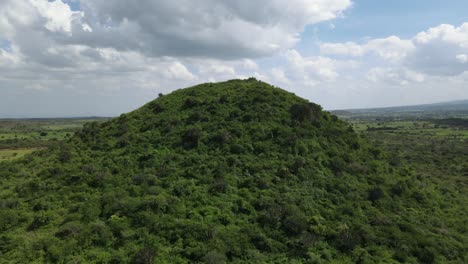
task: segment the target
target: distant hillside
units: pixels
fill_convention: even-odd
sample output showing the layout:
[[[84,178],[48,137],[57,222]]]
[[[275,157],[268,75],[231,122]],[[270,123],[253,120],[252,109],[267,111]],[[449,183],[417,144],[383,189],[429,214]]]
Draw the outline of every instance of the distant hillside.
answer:
[[[137,110],[103,123],[89,123],[69,140],[16,161],[0,164],[0,259],[6,263],[327,263],[463,263],[466,251],[460,212],[453,212],[434,186],[415,176],[409,167],[391,164],[388,156],[352,130],[349,124],[322,110],[320,106],[280,89],[254,79],[197,85],[162,96]]]
[[[440,103],[428,104],[405,106],[401,106],[378,108],[352,109],[330,111],[333,113],[342,117],[359,116],[378,116],[410,117],[438,118],[451,117],[459,117],[468,116],[468,100],[460,100],[456,101],[446,102]]]

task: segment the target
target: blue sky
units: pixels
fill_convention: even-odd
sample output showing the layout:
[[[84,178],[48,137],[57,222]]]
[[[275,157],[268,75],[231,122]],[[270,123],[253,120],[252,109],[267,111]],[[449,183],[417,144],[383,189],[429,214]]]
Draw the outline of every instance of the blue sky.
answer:
[[[336,24],[336,29],[331,32],[324,31],[320,36],[323,41],[336,42],[362,39],[366,37],[381,38],[391,35],[397,35],[402,38],[408,38],[417,33],[442,24],[446,24],[459,25],[466,21],[467,15],[468,2],[461,0],[439,1],[429,0],[398,0],[386,1],[364,0],[357,0],[349,11],[345,11],[345,18],[330,22]]]
[[[460,0],[438,1],[440,0],[394,0],[389,1],[363,0],[357,0],[353,2],[352,7],[345,11],[342,17],[337,19],[320,23],[316,25],[308,25],[302,34],[302,41],[299,43],[298,48],[307,52],[310,45],[314,45],[317,41],[326,42],[343,42],[350,41],[361,42],[368,38],[382,38],[393,35],[403,38],[409,38],[420,32],[439,25],[444,24],[460,25],[468,20],[468,1]]]
[[[80,10],[80,4],[79,0],[65,0],[67,1],[62,1],[65,3],[69,5],[71,10],[73,11],[77,11]],[[49,2],[53,2],[53,0],[48,0]]]
[[[167,93],[177,89],[201,83],[253,76],[321,104],[327,109],[379,107],[437,102],[468,98],[468,1],[428,1],[322,0],[258,1],[166,0],[115,1],[97,0],[4,0],[0,10],[0,60],[0,117],[54,117],[58,116],[115,115],[130,111],[155,98],[159,92]]]
[[[0,35],[0,48],[7,51],[11,51],[11,44],[8,40],[4,38]]]

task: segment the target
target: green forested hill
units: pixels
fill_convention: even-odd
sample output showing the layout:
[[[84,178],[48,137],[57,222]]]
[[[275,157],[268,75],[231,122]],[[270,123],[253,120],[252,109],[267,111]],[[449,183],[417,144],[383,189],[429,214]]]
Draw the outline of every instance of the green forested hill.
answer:
[[[0,164],[0,263],[199,263],[461,263],[467,261],[466,213],[463,204],[455,204],[458,195],[450,190],[441,190],[429,181],[415,177],[411,169],[402,164],[389,163],[390,157],[354,132],[348,124],[325,112],[318,106],[292,94],[253,79],[201,85],[181,90],[160,97],[137,110],[104,123],[90,123],[69,140],[16,161]]]

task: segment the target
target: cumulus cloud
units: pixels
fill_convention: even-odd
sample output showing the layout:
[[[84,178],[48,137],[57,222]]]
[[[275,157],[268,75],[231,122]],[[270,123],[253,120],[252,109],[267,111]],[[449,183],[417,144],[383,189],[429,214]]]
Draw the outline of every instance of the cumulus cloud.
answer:
[[[61,1],[55,1],[53,2],[37,0],[30,1],[32,6],[36,8],[38,12],[42,17],[46,19],[45,27],[49,30],[53,32],[61,31],[66,32],[71,32],[72,25],[72,21],[80,19],[83,13],[78,11],[71,11],[70,6],[66,4]]]
[[[373,39],[364,44],[358,44],[353,42],[339,43],[324,43],[320,45],[321,53],[327,55],[336,55],[356,57],[360,57],[368,54],[372,54],[388,61],[394,62],[399,61],[406,57],[414,48],[414,46],[410,40],[403,40],[396,36],[389,36],[391,37],[380,39]]]
[[[265,76],[254,58],[278,54],[295,45],[300,39],[300,34],[307,25],[333,19],[351,6],[351,0],[338,0],[246,1],[233,1],[203,0],[199,1],[141,0],[138,4],[125,0],[106,1],[102,0],[83,0],[77,1],[55,0],[2,0],[0,7],[0,89],[4,96],[8,91],[14,93],[66,91],[80,94],[93,93],[111,94],[118,90],[152,89],[167,90],[209,80],[219,80],[251,76],[255,71],[260,76]]]
[[[262,68],[261,73],[257,72],[252,76],[290,90],[295,92],[302,93],[301,90],[320,89],[320,87],[331,83],[334,83],[341,78],[346,78],[346,70],[352,70],[358,66],[357,61],[347,60],[337,60],[322,56],[306,56],[297,50],[291,49],[281,54],[281,60],[273,65],[271,68]],[[345,75],[341,75],[341,73],[345,73]]]
[[[456,54],[456,59],[461,63],[467,63],[468,61],[468,55],[464,54],[458,54],[457,56]]]
[[[363,44],[358,44],[353,42],[337,43],[324,43],[320,45],[321,53],[325,55],[336,56],[360,57],[371,54],[376,55],[386,62],[408,68],[414,71],[428,74],[444,76],[457,75],[462,73],[468,70],[467,58],[468,50],[468,23],[465,23],[458,27],[451,25],[443,24],[419,33],[410,39],[401,39],[395,36],[382,39],[372,39]]]
[[[322,81],[331,81],[336,79],[339,75],[336,69],[336,61],[326,57],[317,56],[313,57],[305,57],[301,55],[298,51],[294,50],[289,50],[285,55],[288,62],[286,66],[288,71],[288,74],[296,79],[302,79],[306,85],[314,85]]]
[[[175,57],[179,58],[196,57],[237,60],[262,56],[269,56],[293,46],[299,41],[299,34],[307,25],[335,18],[351,5],[351,0],[295,0],[286,2],[278,0],[272,1],[226,1],[204,0],[198,1],[140,0],[138,4],[125,0],[106,1],[102,0],[80,0],[81,10],[73,11],[69,5],[61,0],[52,1],[42,0],[3,0],[0,9],[0,37],[10,42],[28,61],[54,67],[62,67],[73,66],[79,58],[68,55],[64,52],[69,47],[85,47],[89,49],[111,49],[121,52],[137,52],[150,57]],[[245,60],[245,66],[252,69],[256,67],[252,61]]]
[[[322,54],[327,55],[338,55],[347,56],[358,57],[362,56],[367,52],[364,46],[365,45],[360,45],[353,42],[346,42],[344,43],[324,43],[320,45],[320,50]]]
[[[254,61],[250,59],[244,59],[243,62],[243,68],[249,70],[257,70],[259,68],[258,64]]]
[[[253,76],[306,96],[311,95],[337,97],[350,94],[357,96],[366,89],[377,93],[381,87],[425,87],[430,82],[441,84],[448,82],[459,90],[466,86],[468,66],[468,23],[460,26],[441,25],[420,33],[409,39],[393,36],[360,42],[320,43],[320,54],[297,44],[306,26],[337,18],[352,5],[351,0],[263,0],[253,1],[203,0],[197,1],[141,0],[136,3],[126,0],[0,0],[0,112],[25,112],[35,106],[33,113],[42,114],[39,110],[64,101],[62,107],[77,115],[103,114],[107,108],[116,113],[130,110],[153,98],[159,93],[207,81],[216,81]],[[76,112],[84,106],[93,105],[92,112]],[[21,98],[21,103],[11,104],[11,97]],[[49,113],[63,113],[57,109],[50,109]]]
[[[184,0],[175,2],[170,0],[140,0],[137,5],[127,0],[81,0],[81,6],[83,10],[83,17],[73,21],[78,24],[73,29],[73,37],[62,40],[70,43],[91,45],[97,47],[112,47],[119,50],[137,50],[149,56],[192,56],[213,57],[227,59],[250,57],[268,56],[291,47],[299,41],[299,33],[308,25],[336,18],[345,10],[351,6],[351,0],[294,0],[290,1],[274,0],[264,0],[252,1],[248,0],[232,1],[203,0],[199,1]],[[83,30],[83,24],[87,25],[88,31]]]
[[[418,34],[413,38],[413,42],[416,48],[409,56],[406,61],[406,64],[410,67],[424,72],[428,74],[441,75],[458,75],[468,70],[468,64],[466,63],[466,54],[468,54],[468,23],[465,23],[458,27],[451,25],[443,24]]]
[[[410,82],[423,82],[426,78],[424,74],[419,73],[405,68],[386,68],[376,67],[369,70],[366,75],[367,80],[374,82],[374,83],[385,82],[389,84],[406,85]]]
[[[292,82],[286,75],[285,71],[283,69],[279,68],[273,68],[270,72],[270,74],[273,80],[276,82],[287,85],[291,84]],[[269,79],[269,78],[262,76],[258,76],[261,78]]]

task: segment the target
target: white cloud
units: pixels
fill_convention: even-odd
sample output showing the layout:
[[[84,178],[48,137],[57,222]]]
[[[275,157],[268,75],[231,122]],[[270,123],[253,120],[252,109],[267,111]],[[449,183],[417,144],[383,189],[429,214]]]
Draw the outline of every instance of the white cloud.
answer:
[[[202,74],[209,75],[223,75],[232,76],[236,75],[236,71],[234,67],[235,66],[229,65],[229,63],[217,60],[197,60],[196,64],[199,72]]]
[[[93,32],[93,30],[90,25],[89,25],[85,23],[81,25],[83,26],[82,27],[83,31],[88,32]]]
[[[196,79],[196,77],[181,63],[177,61],[170,64],[166,72],[169,78],[178,79],[188,81]]]
[[[296,44],[300,39],[300,34],[307,25],[334,19],[351,6],[351,0],[294,0],[286,2],[278,0],[240,1],[203,0],[199,1],[141,0],[137,4],[124,0],[107,1],[101,0],[80,0],[80,10],[74,12],[65,0],[0,0],[0,98],[7,98],[7,93],[17,93],[26,98],[28,93],[46,91],[51,95],[62,94],[62,99],[68,94],[110,96],[127,93],[123,105],[128,105],[127,99],[140,95],[140,104],[143,96],[155,97],[151,91],[166,91],[209,80],[222,80],[256,75],[269,78],[269,70],[262,69],[254,59],[279,54]],[[322,79],[328,74],[324,70]],[[113,106],[120,111],[126,110]],[[0,104],[7,105],[3,100]]]
[[[72,25],[72,19],[79,19],[79,17],[83,15],[82,12],[76,11],[71,11],[70,6],[64,3],[60,0],[58,0],[51,2],[43,0],[28,0],[37,10],[41,16],[47,20],[45,27],[49,30],[54,32],[58,31],[71,32]]]
[[[258,64],[254,61],[250,59],[244,59],[243,62],[243,68],[247,70],[257,70],[259,68]]]
[[[19,66],[22,60],[20,55],[17,49],[13,47],[11,51],[3,50],[5,49],[0,49],[0,67],[7,68],[11,68]]]
[[[425,75],[405,68],[386,68],[376,67],[369,70],[366,75],[366,79],[372,82],[377,83],[386,82],[384,83],[395,85],[406,85],[412,82],[423,82],[425,79]]]
[[[384,59],[391,61],[399,61],[407,56],[407,54],[411,52],[414,48],[413,44],[407,40],[403,40],[396,36],[392,36],[384,39],[378,39],[372,40],[367,43],[367,48],[376,54]]]
[[[363,44],[358,44],[353,42],[337,43],[324,43],[320,45],[321,54],[335,56],[341,56],[362,57],[366,55],[373,54],[382,59],[381,64],[390,63],[411,69],[418,72],[422,72],[426,74],[439,75],[443,76],[456,75],[468,70],[467,56],[468,52],[468,22],[458,27],[451,25],[443,24],[419,33],[410,39],[401,39],[395,36],[382,39],[372,39]]]
[[[287,66],[289,75],[295,76],[296,79],[303,79],[305,83],[310,85],[314,85],[322,81],[331,81],[336,79],[339,75],[336,70],[336,61],[326,57],[317,56],[311,57],[303,57],[298,51],[294,50],[289,50],[285,55],[288,62]]]
[[[397,102],[398,96],[392,96],[392,89],[413,89],[423,96],[424,88],[431,89],[432,98],[437,94],[435,90],[446,90],[441,96],[466,94],[466,84],[468,68],[468,23],[460,26],[441,25],[406,39],[395,36],[368,40],[363,42],[321,43],[319,53],[314,53],[303,46],[297,46],[305,26],[337,18],[352,5],[350,0],[262,0],[254,1],[202,0],[198,1],[142,0],[136,4],[127,0],[80,0],[81,11],[72,11],[65,0],[0,0],[0,113],[9,111],[36,113],[37,109],[49,109],[49,113],[63,112],[48,107],[61,102],[73,115],[88,113],[75,111],[89,105],[90,114],[102,114],[109,108],[114,114],[132,109],[153,98],[159,93],[207,81],[215,81],[252,76],[298,93],[315,101],[321,99],[329,107],[376,97]],[[21,103],[11,104],[9,98],[22,96]]]
[[[279,82],[279,83],[288,85],[292,83],[286,75],[285,71],[283,69],[277,68],[273,68],[271,71],[271,75],[274,81]]]
[[[446,24],[442,24],[436,27],[431,28],[428,30],[420,33],[415,36],[414,41],[419,44],[427,44],[431,42],[438,41],[449,43],[464,47],[464,48],[468,48],[468,23],[463,23],[460,27],[456,27],[452,25]]]
[[[289,1],[275,0],[259,0],[255,1],[245,0],[233,1],[203,0],[197,1],[183,0],[175,2],[170,0],[140,0],[137,5],[126,0],[80,0],[84,15],[83,19],[75,22],[87,24],[94,31],[85,33],[82,26],[73,28],[74,37],[66,41],[81,44],[87,44],[103,47],[112,47],[118,50],[126,49],[137,50],[152,56],[197,56],[223,58],[233,58],[267,56],[290,48],[299,41],[299,35],[306,25],[317,23],[336,18],[345,10],[351,6],[351,0],[293,0]],[[144,40],[143,42],[135,41],[135,39]]]
[[[363,56],[366,52],[365,48],[361,45],[357,44],[353,42],[346,42],[344,43],[324,43],[320,45],[320,50],[322,54],[327,55],[336,55],[349,56],[358,57]]]
[[[261,56],[269,56],[291,47],[299,41],[299,34],[307,25],[335,18],[352,5],[350,0],[295,0],[291,2],[262,0],[258,1],[223,1],[207,0],[195,1],[183,0],[176,3],[169,0],[140,0],[137,5],[126,0],[105,1],[101,0],[80,0],[81,11],[72,11],[69,5],[62,0],[49,1],[45,0],[2,0],[0,7],[0,36],[15,45],[28,61],[54,67],[70,66],[75,63],[67,55],[51,52],[55,50],[64,50],[68,46],[79,46],[91,49],[110,49],[120,52],[134,51],[152,57],[162,57],[166,56],[179,58],[198,57],[237,60],[244,58],[253,58]],[[254,70],[258,68],[253,61],[245,59],[245,69]]]
[[[383,59],[393,62],[402,60],[410,52],[414,49],[412,42],[408,40],[403,40],[398,37],[394,36],[389,36],[391,37],[380,39],[375,39],[371,40],[364,44],[360,45],[353,42],[337,43],[324,43],[320,45],[320,49],[322,54],[329,55],[339,55],[344,56],[359,57],[363,56],[367,54],[373,54],[378,56]]]
[[[456,54],[456,59],[461,63],[467,63],[468,61],[468,55],[464,54],[458,54],[457,56]]]
[[[405,63],[410,67],[422,71],[428,74],[447,76],[452,76],[460,74],[468,70],[468,64],[464,62],[465,54],[468,54],[468,23],[465,23],[458,27],[451,25],[443,24],[420,33],[415,36],[413,40],[415,47],[415,51],[411,53]]]

